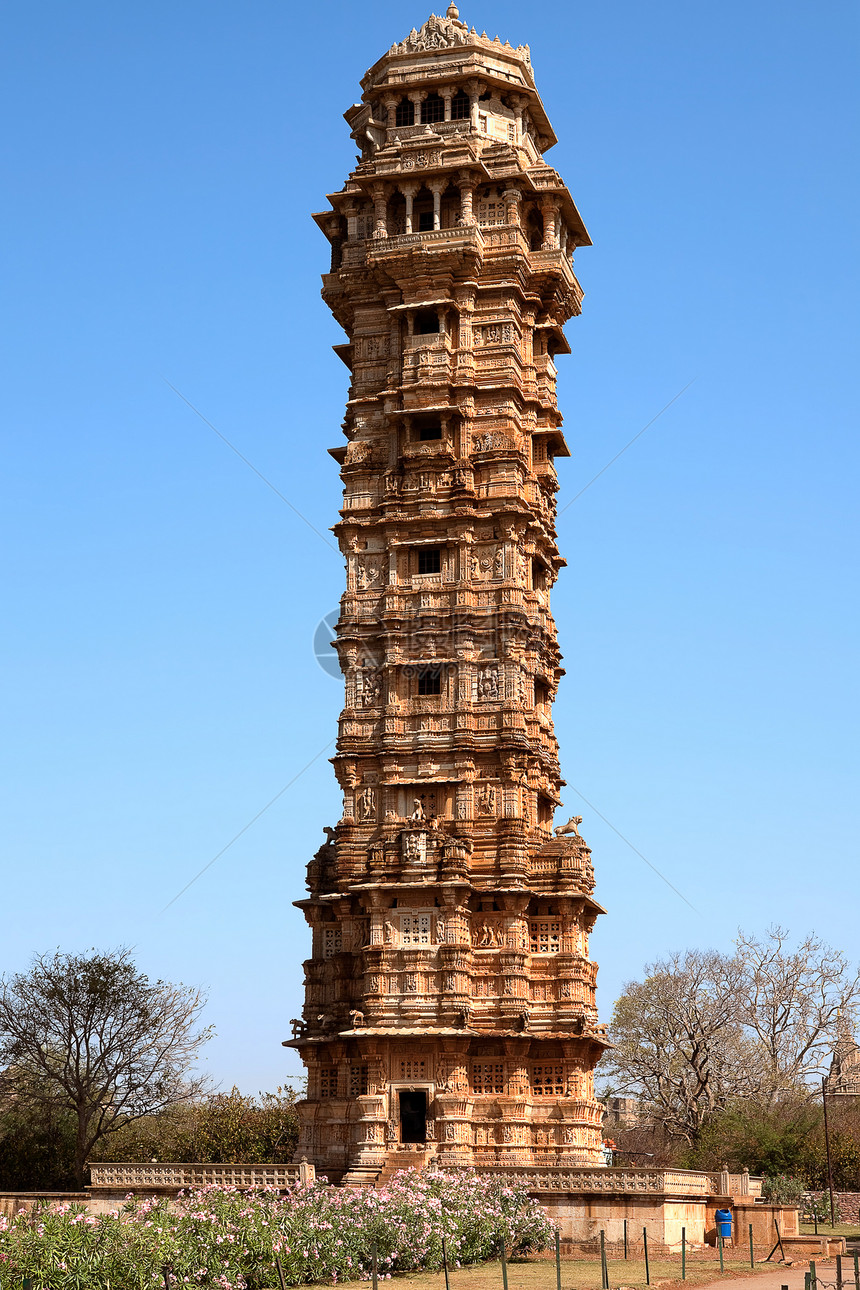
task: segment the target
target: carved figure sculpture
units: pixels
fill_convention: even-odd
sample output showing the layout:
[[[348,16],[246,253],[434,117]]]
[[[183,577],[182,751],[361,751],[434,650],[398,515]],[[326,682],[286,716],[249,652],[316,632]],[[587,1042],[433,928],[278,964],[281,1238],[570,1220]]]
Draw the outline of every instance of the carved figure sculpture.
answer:
[[[482,785],[478,791],[477,800],[479,812],[483,815],[494,815],[496,812],[496,791],[494,787],[490,785]]]
[[[573,835],[580,837],[578,829],[578,825],[582,823],[583,817],[579,816],[571,816],[567,823],[554,829],[555,836]]]

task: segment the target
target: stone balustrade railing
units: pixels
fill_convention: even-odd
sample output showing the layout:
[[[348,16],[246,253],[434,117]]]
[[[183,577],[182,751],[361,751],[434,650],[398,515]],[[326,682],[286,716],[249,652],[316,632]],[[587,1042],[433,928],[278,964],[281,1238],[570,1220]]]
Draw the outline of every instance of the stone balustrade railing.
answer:
[[[266,1186],[284,1190],[298,1183],[309,1183],[315,1179],[314,1166],[304,1161],[299,1165],[276,1164],[213,1164],[162,1162],[146,1163],[90,1163],[91,1190],[129,1191],[158,1189],[169,1191],[212,1185],[243,1188]]]
[[[679,1170],[608,1168],[586,1168],[555,1166],[540,1168],[513,1166],[480,1168],[481,1175],[492,1176],[503,1173],[524,1184],[530,1192],[609,1193],[694,1196],[699,1197],[715,1194],[712,1175],[703,1172]]]
[[[368,240],[365,244],[368,250],[377,253],[399,250],[405,247],[423,245],[427,243],[451,243],[476,241],[481,247],[484,242],[477,224],[459,225],[451,228],[416,232]]]

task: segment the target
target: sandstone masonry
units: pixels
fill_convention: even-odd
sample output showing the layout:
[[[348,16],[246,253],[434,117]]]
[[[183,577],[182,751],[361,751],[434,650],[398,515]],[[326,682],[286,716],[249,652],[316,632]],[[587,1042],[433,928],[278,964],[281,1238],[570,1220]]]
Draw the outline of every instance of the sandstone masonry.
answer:
[[[331,270],[323,279],[323,297],[349,338],[335,349],[352,373],[342,447],[329,450],[341,468],[345,496],[336,535],[348,566],[336,641],[346,692],[334,765],[343,794],[343,816],[307,869],[309,898],[299,902],[313,931],[304,1009],[291,1040],[309,1071],[298,1154],[335,1181],[368,1182],[392,1167],[433,1157],[440,1166],[600,1166],[601,1108],[594,1098],[593,1069],[607,1041],[598,1020],[588,937],[598,913],[590,851],[573,822],[552,831],[562,785],[551,711],[563,671],[549,599],[563,560],[556,543],[556,459],[569,455],[556,402],[556,355],[569,352],[562,325],[580,310],[582,293],[571,266],[573,252],[591,242],[564,182],[542,156],[556,141],[533,80],[529,51],[470,31],[452,6],[384,54],[362,79],[362,100],[344,115],[362,152],[356,168],[316,220],[331,244]]]

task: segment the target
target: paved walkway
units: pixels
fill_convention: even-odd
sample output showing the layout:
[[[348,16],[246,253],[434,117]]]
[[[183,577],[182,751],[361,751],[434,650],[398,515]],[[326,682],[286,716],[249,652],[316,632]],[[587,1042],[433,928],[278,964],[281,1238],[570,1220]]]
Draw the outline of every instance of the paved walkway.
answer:
[[[773,1272],[761,1273],[748,1277],[715,1280],[705,1286],[699,1285],[695,1290],[710,1290],[711,1286],[721,1286],[725,1290],[779,1290],[783,1286],[788,1286],[790,1290],[804,1290],[804,1279],[809,1266],[806,1261],[789,1268],[779,1267]],[[831,1261],[825,1262],[819,1259],[815,1262],[821,1270],[821,1281],[835,1281],[835,1263]]]

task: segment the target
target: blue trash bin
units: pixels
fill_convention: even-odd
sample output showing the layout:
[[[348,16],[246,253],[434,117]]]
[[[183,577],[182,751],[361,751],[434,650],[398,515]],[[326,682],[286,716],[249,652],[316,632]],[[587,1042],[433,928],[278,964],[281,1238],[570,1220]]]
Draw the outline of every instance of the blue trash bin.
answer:
[[[730,1210],[718,1209],[715,1214],[715,1219],[718,1235],[726,1242],[731,1241],[732,1235],[732,1215]]]

